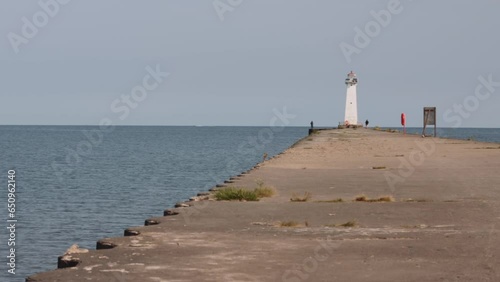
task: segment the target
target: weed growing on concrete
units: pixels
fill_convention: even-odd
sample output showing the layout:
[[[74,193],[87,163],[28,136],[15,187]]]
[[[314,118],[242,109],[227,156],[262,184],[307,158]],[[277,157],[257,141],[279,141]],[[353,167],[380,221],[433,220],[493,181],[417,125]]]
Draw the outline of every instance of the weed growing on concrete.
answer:
[[[286,221],[284,222],[280,222],[280,227],[296,227],[300,224],[298,222],[292,221]]]
[[[383,197],[379,197],[378,199],[375,199],[375,202],[395,202],[395,201],[394,197],[390,196],[381,196]]]
[[[272,197],[276,192],[275,188],[271,186],[266,186],[263,180],[262,179],[258,179],[255,181],[257,186],[254,190],[258,198]]]
[[[332,224],[324,225],[327,227],[334,227],[332,228],[339,227],[356,227],[358,225],[356,221],[354,220],[352,220],[345,223],[341,224]]]
[[[257,186],[254,190],[250,190],[245,188],[233,187],[226,187],[217,191],[215,195],[216,200],[221,201],[225,200],[230,201],[230,200],[249,201],[257,201],[262,198],[268,197],[272,197],[275,193],[275,189],[270,186],[265,186],[263,180],[256,180]]]
[[[359,202],[393,202],[396,200],[391,196],[382,196],[378,198],[374,199],[371,199],[367,197],[364,195],[360,195],[355,198],[354,201]]]
[[[348,221],[348,222],[338,225],[340,227],[353,227],[357,226],[357,222],[355,221]]]
[[[311,193],[307,192],[305,192],[303,196],[298,196],[295,194],[294,193],[290,199],[291,202],[305,202],[309,201],[312,196]]]
[[[359,195],[361,196],[357,196],[355,199],[355,201],[361,202],[365,202],[369,199],[364,195]]]
[[[257,189],[256,187],[254,191],[258,198],[272,197],[275,193],[275,189],[272,187],[258,187]]]
[[[258,201],[259,199],[255,191],[251,191],[243,188],[233,187],[228,187],[221,189],[216,192],[215,195],[216,200],[221,201],[225,200],[228,201],[232,200],[247,201]]]

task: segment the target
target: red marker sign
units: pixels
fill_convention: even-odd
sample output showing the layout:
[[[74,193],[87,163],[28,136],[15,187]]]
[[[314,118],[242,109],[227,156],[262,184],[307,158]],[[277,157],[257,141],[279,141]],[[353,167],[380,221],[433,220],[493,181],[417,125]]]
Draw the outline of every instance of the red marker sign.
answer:
[[[406,117],[405,113],[402,113],[401,116],[401,125],[403,126],[404,130],[403,129],[405,135],[406,133]]]

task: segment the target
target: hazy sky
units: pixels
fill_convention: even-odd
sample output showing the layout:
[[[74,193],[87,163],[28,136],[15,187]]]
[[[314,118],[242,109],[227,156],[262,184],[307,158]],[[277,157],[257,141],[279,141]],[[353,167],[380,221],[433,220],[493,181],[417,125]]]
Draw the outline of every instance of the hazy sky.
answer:
[[[500,127],[500,120],[497,115],[500,104],[500,16],[500,1],[487,0],[467,1],[417,1],[247,0],[187,1],[159,0],[137,1],[113,0],[42,0],[38,1],[2,1],[0,5],[0,124],[57,124],[94,125],[107,118],[117,124],[144,125],[268,125],[274,115],[273,108],[282,111],[285,106],[289,115],[295,115],[290,124],[307,126],[312,119],[316,125],[336,125],[344,118],[345,92],[344,78],[351,69],[357,72],[359,80],[358,90],[359,120],[369,119],[372,125],[399,126],[401,112],[405,112],[410,126],[421,126],[423,106],[437,106],[439,126],[486,127]],[[170,76],[161,75],[155,80],[149,73],[157,68]],[[130,96],[134,89],[137,100],[124,101],[122,97]],[[38,3],[48,3],[45,8]]]

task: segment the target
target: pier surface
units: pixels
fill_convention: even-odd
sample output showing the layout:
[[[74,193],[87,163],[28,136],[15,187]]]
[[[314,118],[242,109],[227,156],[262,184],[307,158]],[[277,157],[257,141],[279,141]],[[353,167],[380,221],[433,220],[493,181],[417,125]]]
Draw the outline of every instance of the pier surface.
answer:
[[[166,211],[167,216],[150,219],[147,226],[129,228],[127,237],[103,239],[98,243],[100,250],[73,255],[73,259],[79,262],[76,266],[33,275],[26,281],[115,281],[119,282],[132,281],[246,281],[496,281],[500,279],[500,144],[421,137],[359,128],[323,131],[313,134],[278,156],[235,178],[227,185],[254,188],[258,180],[276,188],[276,196],[255,202],[192,201],[181,207]],[[369,199],[391,196],[394,202],[364,202],[352,200],[362,195]],[[291,202],[291,196],[304,197],[306,192],[311,195],[307,202]]]

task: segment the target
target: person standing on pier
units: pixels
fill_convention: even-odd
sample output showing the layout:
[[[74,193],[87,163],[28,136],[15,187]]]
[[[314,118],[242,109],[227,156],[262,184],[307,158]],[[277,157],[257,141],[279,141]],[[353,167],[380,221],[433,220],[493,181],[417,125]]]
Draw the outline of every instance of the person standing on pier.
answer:
[[[368,128],[369,122],[368,118],[365,122],[365,127]]]
[[[314,128],[314,124],[312,120],[310,123],[311,127],[312,130]]]

